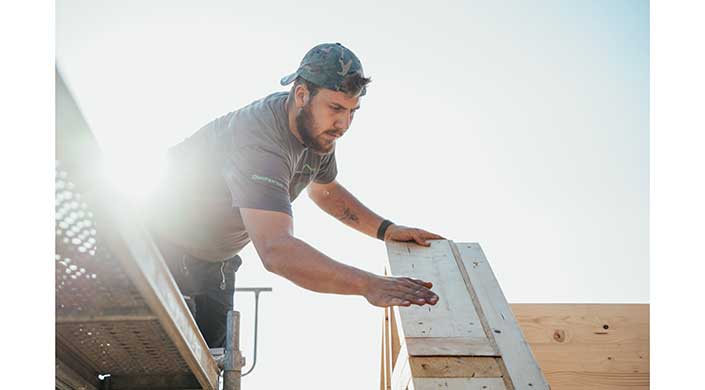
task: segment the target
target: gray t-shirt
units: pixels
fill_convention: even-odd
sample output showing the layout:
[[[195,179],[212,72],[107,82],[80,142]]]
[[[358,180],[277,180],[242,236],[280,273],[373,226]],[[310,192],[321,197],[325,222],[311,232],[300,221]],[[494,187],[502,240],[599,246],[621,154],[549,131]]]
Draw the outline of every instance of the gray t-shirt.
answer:
[[[250,240],[241,218],[240,207],[276,211],[292,215],[291,203],[310,182],[328,183],[334,180],[337,173],[335,152],[322,156],[311,151],[298,141],[289,128],[285,102],[288,92],[277,92],[210,122],[186,140],[170,149],[168,174],[149,204],[149,225],[158,236],[182,248],[194,257],[210,261],[221,261],[236,255]]]

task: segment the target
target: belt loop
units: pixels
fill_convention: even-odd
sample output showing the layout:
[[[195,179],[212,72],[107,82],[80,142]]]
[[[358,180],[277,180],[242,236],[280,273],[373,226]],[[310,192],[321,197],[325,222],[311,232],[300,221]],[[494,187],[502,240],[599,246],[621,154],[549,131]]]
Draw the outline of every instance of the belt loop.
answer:
[[[225,275],[224,271],[225,263],[227,262],[223,261],[220,268],[221,276],[222,277],[220,287],[221,290],[225,290],[226,288]]]

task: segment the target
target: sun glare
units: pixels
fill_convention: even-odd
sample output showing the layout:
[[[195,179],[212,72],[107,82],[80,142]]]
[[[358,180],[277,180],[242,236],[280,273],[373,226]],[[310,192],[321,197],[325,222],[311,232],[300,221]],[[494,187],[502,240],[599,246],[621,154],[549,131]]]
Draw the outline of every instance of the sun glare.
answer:
[[[158,154],[133,150],[128,153],[113,151],[110,152],[106,151],[104,163],[105,174],[108,176],[108,183],[120,193],[124,197],[130,201],[140,203],[144,202],[154,190],[164,174],[165,168],[165,156],[162,154]]]

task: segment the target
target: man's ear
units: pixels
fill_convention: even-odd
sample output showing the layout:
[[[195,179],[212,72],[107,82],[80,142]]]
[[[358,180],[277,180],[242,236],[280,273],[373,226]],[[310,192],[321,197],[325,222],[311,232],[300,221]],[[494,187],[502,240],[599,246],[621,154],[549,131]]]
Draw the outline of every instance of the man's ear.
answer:
[[[310,94],[307,88],[304,84],[300,84],[295,87],[294,93],[295,99],[295,103],[297,108],[301,108],[308,103],[310,98]]]

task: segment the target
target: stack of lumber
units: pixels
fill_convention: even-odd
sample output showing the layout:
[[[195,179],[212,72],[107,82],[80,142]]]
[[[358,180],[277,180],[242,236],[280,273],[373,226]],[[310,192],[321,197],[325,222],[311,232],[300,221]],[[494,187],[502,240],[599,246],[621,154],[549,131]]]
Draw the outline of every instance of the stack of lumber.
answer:
[[[383,360],[383,385],[395,389],[459,389],[497,390],[512,389],[549,389],[548,385],[532,353],[479,245],[475,243],[456,243],[440,239],[427,248],[412,244],[391,242],[387,244],[388,254],[388,273],[392,275],[408,276],[432,282],[440,300],[435,306],[396,307],[387,311]]]
[[[438,240],[429,249],[412,244],[391,242],[387,244],[388,254],[387,275],[406,276],[433,282],[433,290],[441,297],[437,305],[386,308],[384,314],[380,386],[381,390],[432,389],[482,390],[505,389],[530,389],[575,390],[590,389],[621,390],[649,388],[649,304],[508,304],[479,244]]]

